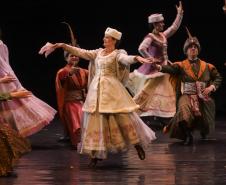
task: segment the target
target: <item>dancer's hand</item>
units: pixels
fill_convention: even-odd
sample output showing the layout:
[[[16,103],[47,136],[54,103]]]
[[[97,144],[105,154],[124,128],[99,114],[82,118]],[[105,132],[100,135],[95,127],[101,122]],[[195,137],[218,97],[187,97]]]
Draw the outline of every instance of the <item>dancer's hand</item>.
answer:
[[[179,13],[183,13],[183,10],[182,3],[183,2],[179,1],[179,6],[176,5],[177,12]]]
[[[80,73],[79,72],[79,68],[77,67],[72,67],[69,73],[70,77],[71,76],[74,74]]]
[[[5,75],[4,77],[0,78],[0,83],[7,83],[11,82],[16,81],[16,78],[10,75]]]
[[[146,59],[150,60],[149,61],[149,63],[153,63],[154,64],[162,62],[158,59],[153,57],[150,57]]]
[[[161,65],[155,63],[153,66],[157,71],[161,71],[162,67]]]
[[[141,63],[153,63],[151,62],[153,61],[148,58],[144,58],[140,56],[136,56],[135,59],[137,61]]]
[[[215,91],[215,86],[214,85],[210,85],[210,86],[204,89],[202,93],[204,96],[208,96],[212,91]]]
[[[53,44],[49,42],[48,42],[39,50],[39,54],[41,55],[44,54],[45,56],[46,57],[54,51],[55,49],[63,47],[64,43],[57,43]]]
[[[18,90],[20,91],[11,92],[10,95],[12,98],[24,98],[31,97],[32,96],[32,92],[25,90]]]

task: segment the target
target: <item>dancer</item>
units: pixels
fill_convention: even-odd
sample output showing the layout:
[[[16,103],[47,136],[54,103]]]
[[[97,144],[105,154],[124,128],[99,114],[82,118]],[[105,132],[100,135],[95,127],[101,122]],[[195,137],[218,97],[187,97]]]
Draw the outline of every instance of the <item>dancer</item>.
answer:
[[[83,103],[84,103],[87,92],[88,74],[88,70],[78,67],[79,58],[66,51],[65,50],[64,55],[65,61],[67,62],[66,66],[58,71],[56,77],[56,90],[58,107],[61,120],[64,125],[64,136],[58,141],[66,141],[70,138],[72,149],[77,149],[77,145],[80,141],[80,137],[81,137],[80,133],[81,123],[83,115],[82,108]],[[77,46],[71,26],[67,22],[62,22],[67,25],[69,29],[71,37],[71,42],[72,46]]]
[[[64,141],[69,134],[73,150],[77,148],[77,145],[80,141],[80,130],[83,112],[82,111],[82,106],[85,100],[86,95],[87,91],[88,75],[88,70],[83,69],[77,66],[78,62],[79,62],[79,58],[65,51],[64,54],[67,62],[66,66],[58,71],[56,77],[56,87],[58,107],[60,115],[61,120],[64,124],[65,136],[61,139]]]
[[[122,74],[118,71],[124,71],[123,68],[127,68],[129,64],[137,62],[145,63],[151,61],[138,56],[131,56],[126,54],[124,50],[120,50],[116,49],[123,33],[109,27],[105,30],[105,35],[103,39],[103,44],[104,48],[93,50],[86,50],[71,46],[64,43],[58,43],[54,44],[48,43],[42,47],[39,53],[47,55],[54,51],[57,48],[62,48],[70,53],[79,57],[90,61],[89,73],[91,77],[87,97],[83,106],[84,118],[80,154],[88,154],[91,158],[91,165],[95,166],[98,160],[106,159],[108,152],[118,152],[128,149],[129,144],[134,145],[138,153],[138,155],[141,160],[145,159],[145,153],[142,146],[147,146],[151,141],[155,139],[155,133],[150,128],[146,126],[135,112],[139,107],[132,99],[121,82],[125,80],[123,77],[125,73]]]
[[[198,57],[201,48],[198,39],[194,37],[188,32],[189,37],[186,41],[184,45],[184,52],[188,58],[181,62],[176,62],[171,65],[165,66],[155,65],[160,72],[174,74],[178,75],[178,81],[175,86],[177,91],[177,111],[175,115],[170,122],[170,124],[164,128],[165,132],[170,131],[170,138],[175,138],[183,140],[183,145],[191,145],[193,142],[193,138],[192,133],[194,129],[199,129],[202,139],[206,138],[207,134],[214,129],[215,125],[215,105],[214,100],[210,97],[211,93],[215,92],[222,82],[222,78],[217,70],[215,66],[200,59]],[[183,85],[181,86],[181,81]]]
[[[12,176],[13,177],[17,177],[17,176],[13,171],[13,167],[20,157],[31,150],[31,147],[29,141],[21,136],[6,123],[1,120],[0,123],[0,177],[8,177]],[[9,93],[0,93],[0,101],[5,101],[9,100],[11,101],[14,99],[21,99],[19,98],[25,99],[31,96],[31,92],[24,90],[20,91],[17,91]],[[4,79],[0,79],[0,83],[2,83],[6,82],[6,78]]]
[[[62,139],[63,141],[67,140],[67,136],[70,136],[70,139],[73,149],[76,149],[79,141],[80,143],[80,128],[83,114],[82,110],[82,106],[85,100],[86,95],[87,91],[88,75],[88,70],[78,67],[79,58],[67,52],[64,52],[65,58],[67,62],[66,66],[58,71],[56,77],[56,87],[58,107],[60,115],[61,120],[64,125],[65,135]]]
[[[29,136],[41,130],[44,126],[48,125],[53,118],[56,112],[54,109],[44,102],[33,95],[26,99],[14,99],[10,101],[4,101],[0,102],[0,116],[4,118],[5,122],[9,123],[11,127],[17,131],[23,136]],[[7,92],[16,91],[24,88],[16,76],[9,63],[8,49],[6,45],[0,39],[0,77],[7,77],[12,79],[7,83],[0,83],[0,92],[4,93]],[[1,34],[0,38],[1,39]]]
[[[130,91],[134,96],[134,101],[140,106],[139,113],[144,120],[148,120],[156,117],[161,118],[162,122],[166,118],[170,118],[174,116],[176,110],[175,105],[175,94],[171,85],[169,81],[169,75],[157,71],[153,68],[151,64],[146,63],[141,65],[138,69],[131,73],[130,74],[130,79],[127,86]],[[148,58],[155,58],[159,60],[159,65],[168,65],[169,61],[167,51],[167,39],[173,35],[178,29],[181,23],[183,16],[183,11],[182,4],[183,3],[179,2],[179,6],[176,6],[177,10],[177,15],[175,20],[171,26],[163,32],[164,26],[164,17],[160,14],[153,14],[148,17],[149,28],[153,31],[147,35],[144,39],[140,45],[138,50],[143,57]]]

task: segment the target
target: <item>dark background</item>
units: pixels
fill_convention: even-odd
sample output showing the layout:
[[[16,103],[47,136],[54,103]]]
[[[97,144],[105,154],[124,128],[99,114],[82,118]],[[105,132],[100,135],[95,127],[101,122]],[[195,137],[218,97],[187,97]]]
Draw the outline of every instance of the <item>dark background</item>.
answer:
[[[57,0],[53,1],[43,0],[22,0],[18,1],[7,1],[1,6],[0,17],[0,26],[3,32],[3,40],[9,49],[11,65],[24,87],[33,92],[36,96],[45,101],[52,106],[56,108],[55,88],[55,75],[58,69],[64,66],[63,55],[62,50],[58,50],[52,54],[46,59],[38,54],[39,49],[48,41],[53,42],[70,42],[68,28],[59,22],[65,21],[70,23],[77,38],[79,44],[82,48],[91,49],[102,47],[102,40],[105,29],[109,26],[117,29],[121,31],[123,35],[120,47],[126,49],[129,54],[138,54],[137,49],[144,36],[148,33],[147,17],[153,13],[162,13],[165,19],[165,28],[171,25],[177,13],[175,6],[180,1],[176,0],[132,0],[96,1],[76,0],[72,1],[66,0]],[[225,80],[225,78],[226,46],[226,16],[222,9],[224,2],[223,0],[183,0],[184,16],[181,26],[175,35],[168,40],[168,52],[170,61],[180,60],[185,58],[182,49],[187,36],[184,28],[185,24],[190,30],[193,35],[198,37],[202,47],[200,58],[215,65]],[[225,117],[226,109],[226,100],[225,95],[226,85],[224,81],[222,85],[214,95],[216,100],[217,110],[217,115]],[[87,67],[88,63],[82,59],[79,66]],[[134,64],[131,69],[137,68],[140,64]]]

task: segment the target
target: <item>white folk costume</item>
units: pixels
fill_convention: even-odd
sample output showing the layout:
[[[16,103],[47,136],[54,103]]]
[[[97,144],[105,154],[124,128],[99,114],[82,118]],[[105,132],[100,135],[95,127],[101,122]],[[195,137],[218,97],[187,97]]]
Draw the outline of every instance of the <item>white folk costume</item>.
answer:
[[[143,146],[147,146],[151,141],[155,139],[155,133],[147,126],[143,122],[135,112],[139,107],[133,100],[121,82],[121,76],[119,73],[121,66],[128,66],[133,63],[135,63],[135,56],[128,56],[124,51],[115,49],[112,53],[105,56],[101,53],[105,50],[101,48],[96,50],[87,50],[67,45],[67,51],[79,57],[90,61],[91,64],[90,69],[90,74],[94,74],[92,79],[91,79],[86,100],[83,106],[83,111],[85,112],[82,133],[82,139],[80,153],[83,154],[88,154],[93,158],[105,159],[108,152],[116,152],[126,150],[130,144],[140,144]],[[121,39],[121,33],[111,28],[107,28],[105,34],[117,39]]]
[[[141,116],[149,116],[166,117],[164,118],[172,117],[175,113],[176,110],[175,105],[175,93],[169,80],[169,75],[159,72],[153,68],[151,64],[146,63],[141,65],[138,69],[131,73],[130,74],[130,79],[127,86],[130,91],[134,96],[134,100],[140,107],[139,112]],[[163,32],[159,32],[158,38],[154,33],[149,33],[144,39],[140,45],[138,49],[142,56],[146,58],[155,58],[159,60],[161,65],[168,65],[167,43],[167,39],[175,33],[179,27],[182,21],[183,13],[179,11],[175,20],[173,24],[167,29]],[[164,20],[162,14],[153,14],[148,17],[149,24],[160,22]]]

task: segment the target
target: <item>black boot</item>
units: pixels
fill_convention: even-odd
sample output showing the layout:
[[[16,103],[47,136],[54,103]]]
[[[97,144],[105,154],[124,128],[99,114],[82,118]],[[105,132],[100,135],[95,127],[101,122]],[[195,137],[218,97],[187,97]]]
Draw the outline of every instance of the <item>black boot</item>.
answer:
[[[187,130],[186,135],[185,141],[184,141],[183,145],[188,146],[193,144],[193,136],[191,132],[192,131]]]
[[[142,146],[138,144],[136,145],[135,146],[135,147],[137,151],[138,157],[139,155],[140,160],[144,160],[145,158],[145,152],[142,147]]]
[[[96,158],[91,158],[90,162],[88,166],[91,167],[96,167],[98,161],[102,161],[102,159]]]
[[[188,146],[188,145],[192,145],[193,143],[193,138],[191,129],[186,126],[186,122],[181,122],[179,125],[182,131],[185,136],[185,138],[183,142],[183,145]]]

